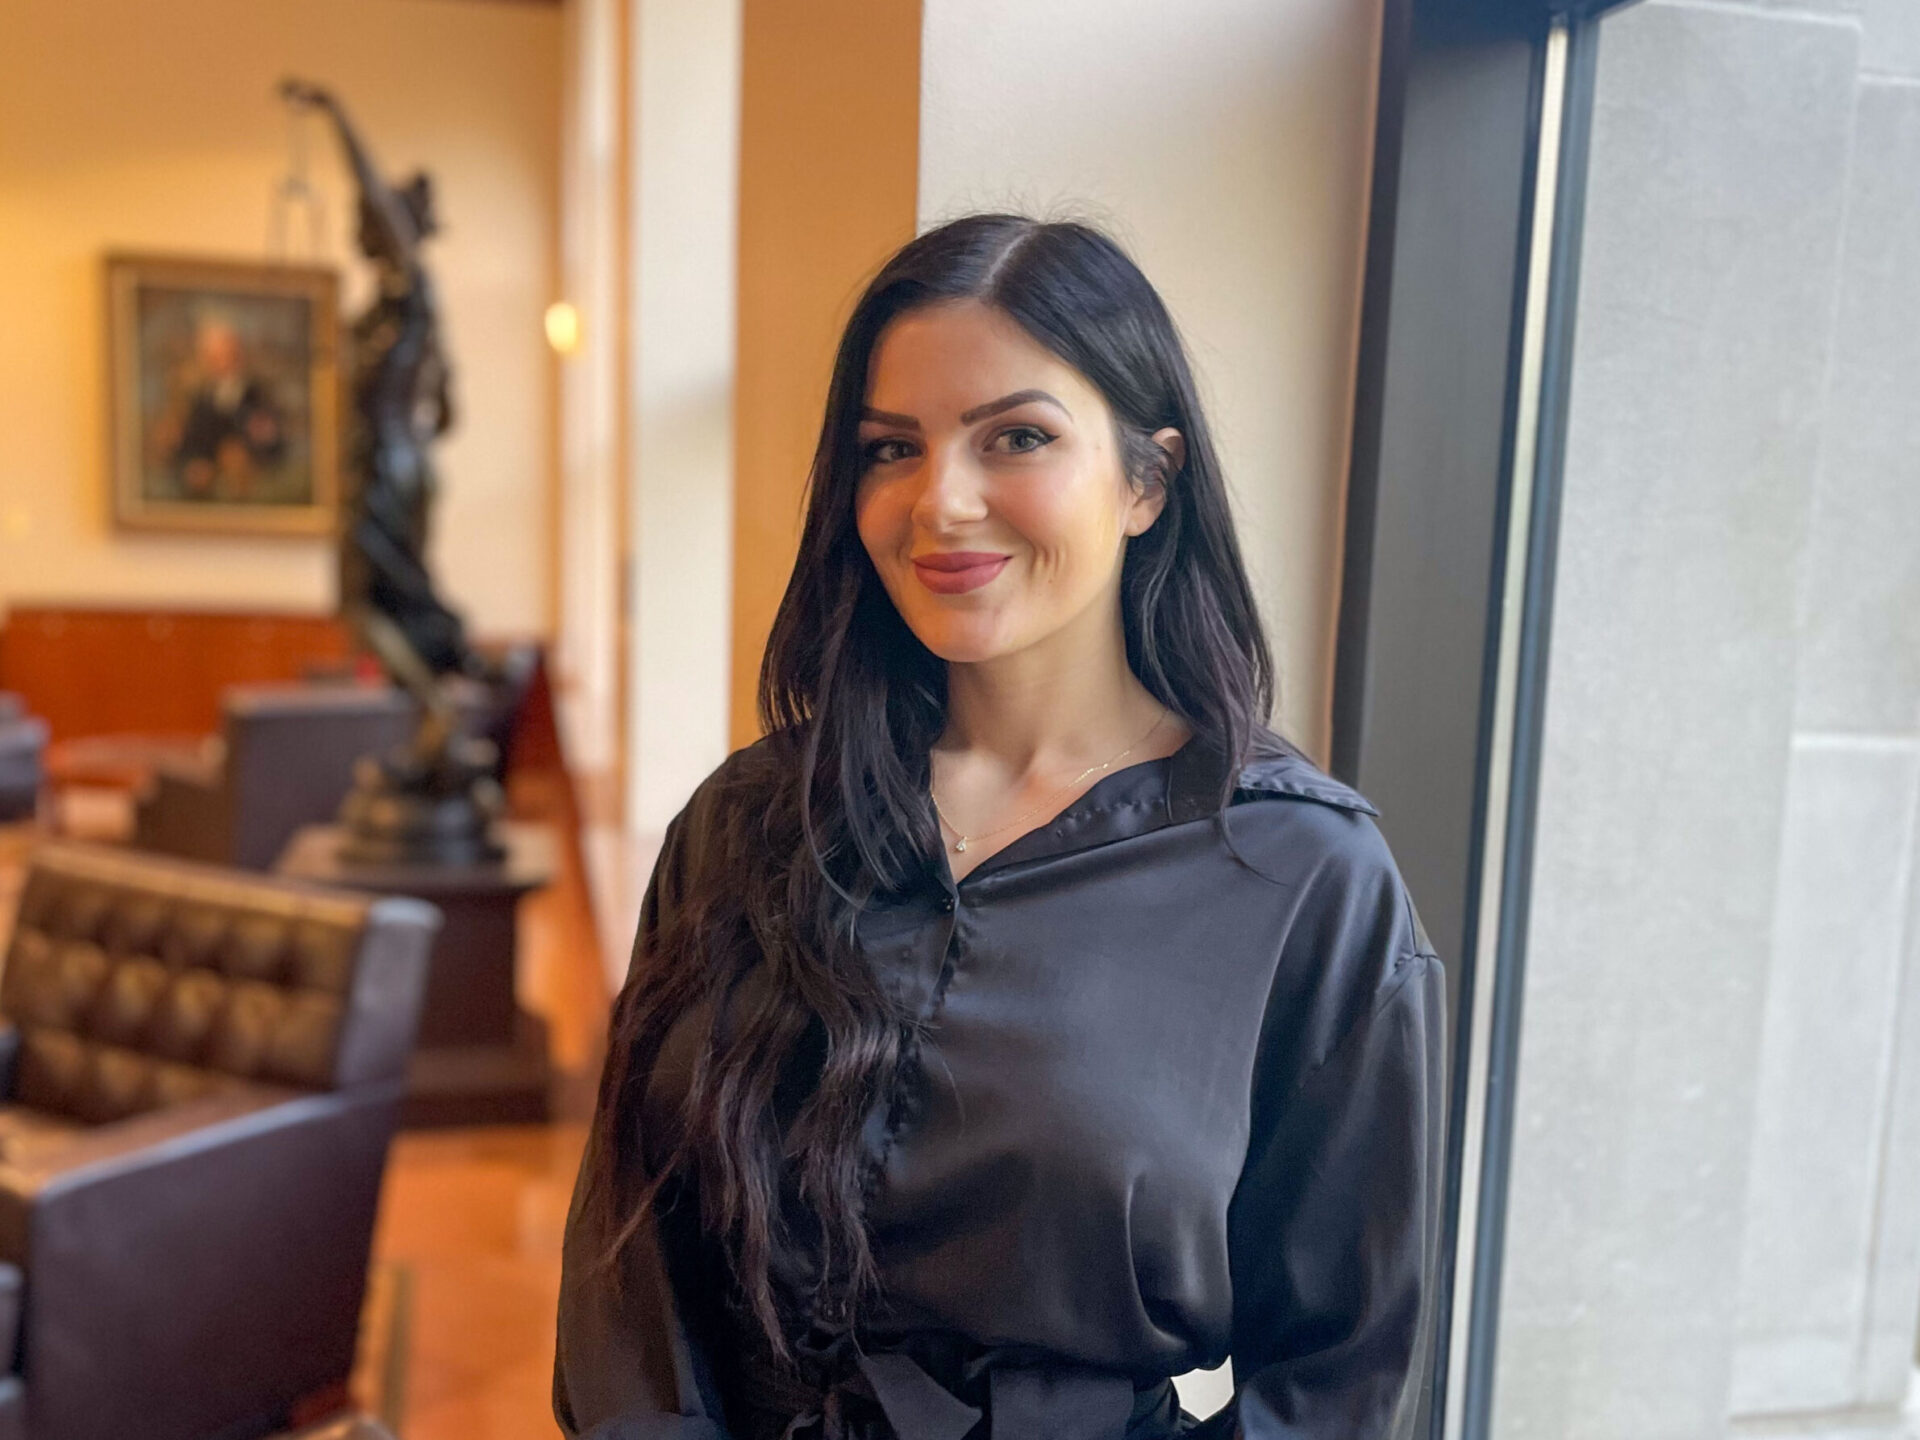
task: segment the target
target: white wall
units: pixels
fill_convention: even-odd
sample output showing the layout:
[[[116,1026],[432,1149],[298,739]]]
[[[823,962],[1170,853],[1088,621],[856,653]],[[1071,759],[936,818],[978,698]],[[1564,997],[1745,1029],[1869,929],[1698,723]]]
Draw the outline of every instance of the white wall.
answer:
[[[919,214],[923,227],[973,208],[1061,210],[1105,224],[1128,246],[1167,301],[1188,340],[1220,442],[1242,536],[1279,660],[1282,728],[1325,755],[1343,500],[1377,61],[1378,0],[1214,0],[1183,6],[1160,0],[924,0]]]
[[[7,0],[0,32],[0,605],[30,599],[329,610],[334,602],[333,562],[327,542],[115,534],[108,526],[100,257],[107,248],[178,250],[254,260],[265,258],[270,191],[286,164],[287,122],[272,87],[295,73],[336,87],[388,171],[429,168],[444,229],[431,248],[463,417],[439,453],[444,486],[433,553],[447,591],[483,632],[544,632],[550,621],[551,362],[540,326],[553,283],[559,154],[561,16],[555,7],[442,0]],[[363,300],[367,281],[350,249],[351,188],[333,147],[316,133],[312,164],[329,220],[324,259],[347,267],[347,303]]]
[[[739,0],[632,0],[635,98],[633,121],[634,237],[632,334],[634,344],[632,505],[628,829],[656,836],[694,788],[727,754],[730,661],[737,186],[739,143],[741,19]]]

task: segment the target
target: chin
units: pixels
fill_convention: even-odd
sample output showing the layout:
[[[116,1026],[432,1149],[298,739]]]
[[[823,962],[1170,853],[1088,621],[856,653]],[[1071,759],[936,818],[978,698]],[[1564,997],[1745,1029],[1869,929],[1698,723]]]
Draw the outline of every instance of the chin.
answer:
[[[914,617],[921,623],[909,622],[909,627],[926,648],[939,658],[950,663],[975,663],[995,658],[1016,648],[988,617],[940,616],[929,621],[924,617]]]

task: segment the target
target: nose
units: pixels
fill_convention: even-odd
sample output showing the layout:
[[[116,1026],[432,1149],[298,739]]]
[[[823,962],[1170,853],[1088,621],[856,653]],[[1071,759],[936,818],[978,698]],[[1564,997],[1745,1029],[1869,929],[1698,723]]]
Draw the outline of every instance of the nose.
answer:
[[[938,531],[959,523],[983,518],[987,512],[982,492],[980,467],[974,463],[964,444],[929,445],[925,462],[920,468],[920,486],[912,508],[912,518],[922,529]]]

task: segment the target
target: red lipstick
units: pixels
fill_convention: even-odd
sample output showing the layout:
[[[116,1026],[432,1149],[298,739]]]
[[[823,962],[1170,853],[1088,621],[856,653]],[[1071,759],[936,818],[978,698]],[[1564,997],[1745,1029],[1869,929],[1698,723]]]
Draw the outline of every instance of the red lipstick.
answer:
[[[913,563],[919,579],[930,590],[936,593],[958,593],[975,589],[991,581],[1011,558],[1007,555],[991,552],[934,552],[914,558]]]

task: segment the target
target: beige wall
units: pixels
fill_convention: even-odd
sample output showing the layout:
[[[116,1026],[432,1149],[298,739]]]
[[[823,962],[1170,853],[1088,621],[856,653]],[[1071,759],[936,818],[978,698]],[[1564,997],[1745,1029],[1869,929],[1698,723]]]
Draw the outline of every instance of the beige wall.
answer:
[[[1210,0],[1196,7],[1145,0],[926,0],[918,203],[923,227],[968,209],[1009,207],[1090,217],[1110,227],[1132,250],[1184,329],[1215,424],[1243,541],[1280,666],[1282,728],[1325,757],[1377,54],[1379,0]]]
[[[288,126],[272,86],[290,72],[336,87],[389,171],[429,167],[444,228],[432,247],[462,420],[439,452],[444,488],[433,549],[446,590],[483,632],[547,631],[551,619],[550,496],[553,465],[553,367],[540,330],[555,271],[562,25],[557,7],[429,0],[6,0],[0,78],[0,605],[31,598],[327,609],[335,602],[331,556],[326,542],[125,535],[108,528],[99,257],[108,247],[264,258],[271,188],[285,167]],[[345,266],[348,306],[364,299],[366,278],[350,254],[351,192],[334,150],[315,133],[314,168],[329,218],[326,260]]]
[[[914,232],[920,81],[920,0],[746,0],[742,63],[736,484],[731,744],[744,745],[759,735],[754,698],[761,656],[796,555],[803,489],[819,427],[837,335],[865,279]]]
[[[629,139],[631,21],[627,0],[565,0],[567,71],[563,132],[562,291],[583,317],[578,347],[561,365],[557,604],[552,670],[563,742],[584,801],[596,819],[617,814],[624,725],[622,571],[627,545],[626,485],[631,466],[629,414],[630,337],[622,319],[627,312],[631,157]]]

